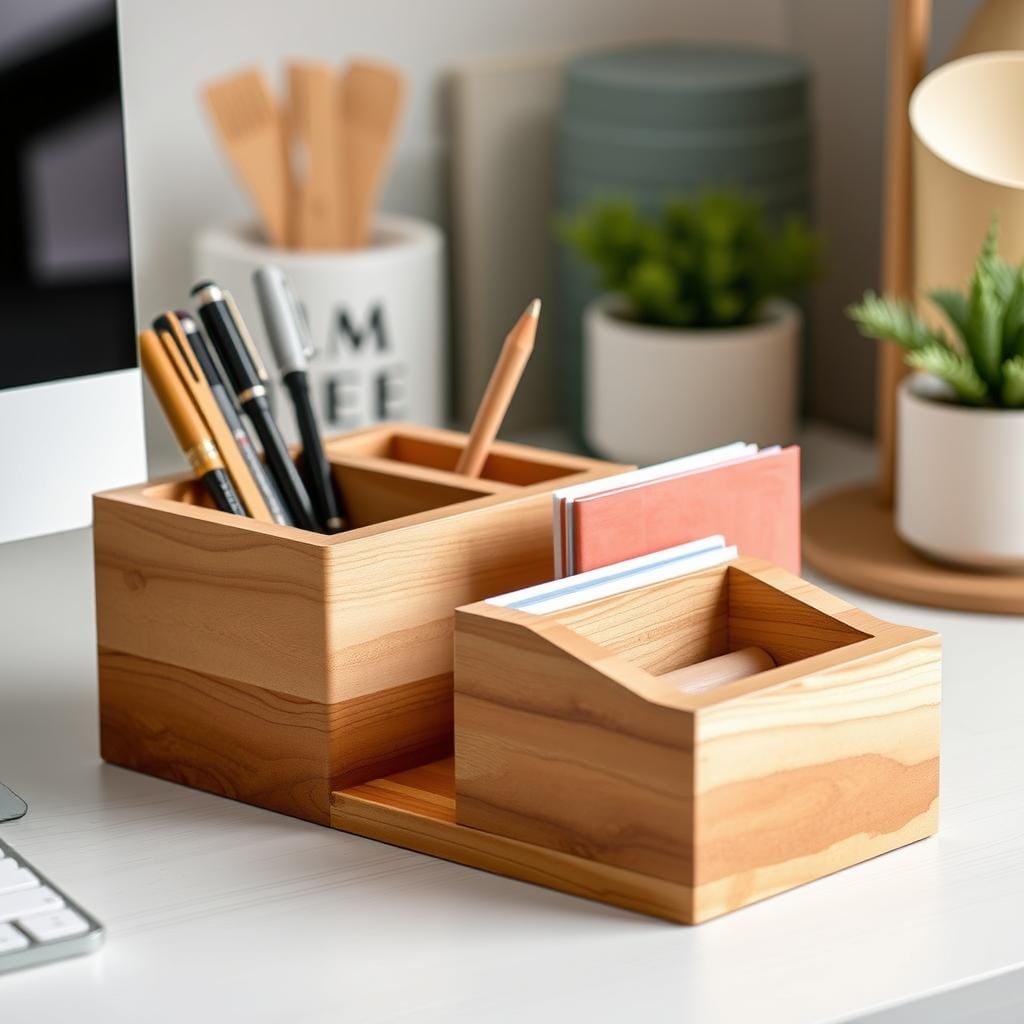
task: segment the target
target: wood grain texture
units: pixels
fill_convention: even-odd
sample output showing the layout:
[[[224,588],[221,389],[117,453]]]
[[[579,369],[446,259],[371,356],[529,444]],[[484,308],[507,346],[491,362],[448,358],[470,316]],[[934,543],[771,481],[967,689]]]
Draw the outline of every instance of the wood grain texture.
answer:
[[[690,889],[540,846],[533,845],[458,824],[455,819],[454,766],[450,758],[331,794],[331,824],[335,828],[494,873],[677,922],[688,922],[692,915]]]
[[[287,122],[293,173],[292,209],[290,220],[291,244],[300,249],[329,249],[341,247],[347,225],[343,224],[339,161],[341,150],[336,138],[338,85],[334,69],[327,62],[292,62],[288,67],[289,104]]]
[[[404,77],[398,69],[378,62],[352,61],[342,74],[340,102],[344,143],[341,154],[344,165],[341,179],[346,198],[343,207],[347,223],[346,245],[362,247],[370,243],[377,196],[385,178],[405,99],[406,85]]]
[[[466,442],[465,433],[448,429],[398,424],[360,429],[326,442],[331,457],[370,456],[386,460],[396,473],[429,469],[441,471],[451,475],[440,479],[452,480],[451,474],[464,485],[487,487],[492,484],[526,487],[547,482],[574,473],[608,472],[609,462],[574,454],[552,451],[500,440],[494,442],[480,476],[471,481],[453,472]],[[616,471],[633,468],[622,465]]]
[[[728,649],[728,599],[727,572],[724,566],[696,577],[684,593],[675,585],[656,585],[565,610],[557,615],[558,623],[612,653],[627,655],[631,663],[654,675],[658,675],[724,654]]]
[[[744,573],[731,573],[729,579],[728,631],[730,648],[734,650],[749,646],[759,646],[767,650],[777,664],[787,664],[828,652],[858,641],[868,639],[869,634],[853,627],[836,615],[830,615],[793,595],[777,589],[764,579]]]
[[[639,610],[614,597],[566,612],[534,616],[481,603],[457,612],[455,729],[458,823],[691,888],[693,920],[698,922],[933,833],[937,827],[940,653],[937,635],[882,622],[774,567],[742,557],[727,567],[658,585],[651,590],[675,591],[678,601],[649,601]],[[681,620],[679,599],[691,590],[706,609],[707,580],[725,578],[725,643],[730,651],[756,643],[771,653],[778,667],[699,694],[680,693],[651,674],[649,650],[641,655],[648,667],[630,660],[628,642],[615,646],[616,629],[657,634]],[[721,636],[720,615],[704,611],[704,622]]]
[[[238,177],[249,193],[260,215],[270,244],[281,248],[288,244],[288,211],[290,186],[286,155],[283,118],[277,101],[265,77],[258,68],[250,68],[208,84],[202,91],[224,151]]]
[[[516,322],[506,338],[472,423],[467,440],[456,466],[456,471],[471,477],[480,476],[489,454],[534,348],[542,300],[534,299]]]
[[[101,753],[105,760],[200,789],[312,821],[326,823],[329,791],[444,756],[451,751],[451,675],[418,680],[380,693],[328,705],[231,680],[201,674],[105,648],[99,650]]]
[[[875,486],[861,486],[835,491],[805,508],[803,547],[807,563],[821,573],[841,583],[893,599],[942,608],[1002,614],[1024,615],[1024,577],[976,571],[935,563],[918,554],[896,535],[891,508],[880,503]]]
[[[328,814],[328,781],[329,721],[325,705],[253,686],[206,675],[101,647],[99,653],[99,684],[101,755],[106,761],[214,793],[323,824]]]
[[[901,632],[876,649],[867,641],[865,655],[854,655],[859,643],[814,660],[830,662],[790,682],[765,688],[702,711],[696,716],[695,739],[700,759],[695,781],[694,912],[700,921],[930,835],[938,828],[939,756],[939,646],[937,636]]]
[[[0,693],[0,778],[30,799],[29,815],[0,834],[106,923],[113,943],[101,957],[0,982],[3,1021],[62,1021],[74,1004],[76,1024],[190,1019],[199,1003],[230,999],[233,1014],[250,1024],[313,1020],[379,1020],[382,1016],[463,1024],[537,1015],[538,1006],[564,1008],[566,1019],[631,1022],[641,1006],[647,1021],[792,1023],[796,1021],[869,1019],[878,1006],[902,1005],[936,993],[920,1020],[968,1019],[980,1000],[972,980],[993,974],[1023,982],[1020,921],[1024,915],[1024,768],[1020,740],[1024,693],[1007,671],[1019,660],[1020,629],[1000,617],[917,608],[901,609],[903,621],[941,631],[947,656],[943,694],[942,817],[938,841],[926,840],[698,928],[687,928],[574,897],[305,823],[98,762],[95,716],[96,669],[91,536],[74,530],[23,544],[0,545]],[[832,434],[808,441],[810,483],[835,482]],[[244,963],[246,983],[232,985],[219,949],[232,950],[227,970]],[[400,971],[403,985],[381,984],[388,971]],[[857,605],[881,610],[883,602],[865,596]],[[267,939],[287,935],[287,954]]]
[[[468,487],[464,484],[456,485],[446,476],[437,475],[433,480],[428,472],[422,472],[415,478],[395,475],[388,460],[363,456],[351,461],[343,459],[333,461],[332,470],[339,492],[347,495],[346,510],[350,526],[355,528],[382,523],[392,523],[397,519],[475,499],[492,492],[488,489]]]
[[[557,628],[543,634],[499,620],[479,621],[459,610],[456,644],[455,736],[458,822],[469,826],[684,885],[691,885],[693,825],[693,716],[655,705],[608,677],[603,664],[588,663],[601,649],[589,644],[571,651],[571,635],[559,637]]]
[[[912,298],[913,286],[912,243],[912,176],[911,161],[912,135],[908,110],[911,95],[924,73],[927,59],[931,16],[931,0],[890,0],[889,70],[887,94],[884,216],[882,263],[883,291],[899,298]],[[891,342],[879,342],[878,350],[876,434],[879,448],[879,496],[885,504],[892,506],[895,489],[896,411],[898,385],[907,372],[903,350]]]
[[[451,755],[453,729],[452,674],[447,672],[337,703],[328,707],[330,730],[330,784],[332,788],[344,787]]]
[[[325,820],[328,790],[445,756],[452,750],[452,638],[456,606],[548,579],[551,573],[550,483],[474,485],[455,473],[358,452],[389,452],[395,437],[416,437],[416,428],[384,426],[326,446],[356,528],[332,537],[229,515],[188,500],[196,490],[181,477],[97,495],[94,506],[96,601],[104,710],[102,721],[104,755],[119,763],[313,820]],[[545,472],[558,465],[566,482],[619,471],[619,466],[541,452]]]
[[[327,704],[451,671],[452,612],[456,606],[551,578],[549,493],[552,487],[620,471],[618,465],[539,451],[538,460],[552,478],[522,488],[483,486],[478,491],[467,477],[370,455],[361,465],[359,450],[389,450],[396,438],[416,437],[420,427],[386,425],[358,432],[351,438],[331,439],[326,446],[357,528],[332,537],[233,516],[177,499],[194,491],[181,477],[99,494],[94,501],[94,536],[99,644],[115,650]],[[465,435],[423,428],[423,438],[458,446]],[[500,445],[506,458],[526,459],[530,448]]]
[[[208,509],[145,496],[138,489],[97,496],[94,500],[94,540],[98,643],[102,646],[220,678],[237,679],[281,693],[327,703],[327,632],[322,603],[326,565],[325,547],[318,537],[296,529],[244,520]]]

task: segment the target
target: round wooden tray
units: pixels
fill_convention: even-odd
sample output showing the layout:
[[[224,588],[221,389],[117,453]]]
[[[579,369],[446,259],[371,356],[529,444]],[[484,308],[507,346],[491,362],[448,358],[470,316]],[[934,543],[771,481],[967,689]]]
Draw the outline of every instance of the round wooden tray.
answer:
[[[878,499],[876,485],[868,484],[832,493],[811,503],[803,511],[803,556],[810,567],[839,582],[883,597],[944,608],[994,613],[1024,614],[1024,576],[973,572],[931,562],[914,552],[895,533],[892,511]]]

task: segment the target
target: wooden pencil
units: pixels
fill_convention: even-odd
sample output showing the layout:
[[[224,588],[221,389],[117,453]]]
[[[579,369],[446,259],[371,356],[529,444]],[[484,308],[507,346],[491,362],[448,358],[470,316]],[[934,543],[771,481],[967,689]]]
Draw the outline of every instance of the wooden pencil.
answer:
[[[472,478],[480,475],[513,396],[533,350],[541,305],[541,300],[534,299],[507,336],[477,412],[464,449],[456,465],[456,472]]]

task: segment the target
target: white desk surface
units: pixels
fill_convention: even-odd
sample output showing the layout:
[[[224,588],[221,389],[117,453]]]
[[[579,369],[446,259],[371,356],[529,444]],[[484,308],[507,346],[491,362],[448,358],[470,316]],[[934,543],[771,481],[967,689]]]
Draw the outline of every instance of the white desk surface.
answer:
[[[98,756],[90,535],[82,531],[0,547],[0,778],[30,802],[27,818],[0,827],[0,835],[105,922],[110,934],[99,955],[0,977],[0,1019],[6,1024],[235,1020],[249,1022],[473,1021],[794,1022],[856,1019],[885,1006],[878,1021],[1019,1020],[1024,958],[1024,620],[932,611],[841,592],[876,615],[941,631],[945,642],[941,833],[935,837],[693,929],[666,923],[351,836],[102,764]],[[814,484],[871,472],[870,452],[840,435],[816,430],[804,445],[807,475]],[[1000,979],[964,992],[963,985],[998,975]]]

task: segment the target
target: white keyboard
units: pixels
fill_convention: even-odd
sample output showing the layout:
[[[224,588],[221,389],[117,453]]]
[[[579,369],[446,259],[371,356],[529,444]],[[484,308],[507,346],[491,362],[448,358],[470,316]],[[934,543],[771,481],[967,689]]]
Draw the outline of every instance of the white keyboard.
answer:
[[[104,931],[100,924],[37,871],[10,847],[0,840],[0,973],[92,952],[102,944]]]

